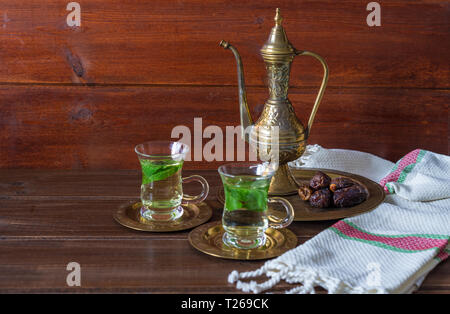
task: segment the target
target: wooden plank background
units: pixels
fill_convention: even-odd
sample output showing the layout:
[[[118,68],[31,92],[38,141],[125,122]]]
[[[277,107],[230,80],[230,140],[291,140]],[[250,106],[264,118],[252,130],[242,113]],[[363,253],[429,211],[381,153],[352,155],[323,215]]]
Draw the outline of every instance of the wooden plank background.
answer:
[[[273,25],[275,6],[280,6],[289,39],[296,48],[314,51],[326,58],[330,68],[330,80],[309,141],[328,147],[356,149],[373,153],[394,161],[409,151],[419,147],[448,155],[450,138],[448,106],[449,94],[449,31],[450,3],[442,0],[381,1],[381,27],[367,27],[367,1],[353,0],[277,1],[186,0],[182,1],[102,0],[78,1],[81,6],[81,27],[68,27],[66,21],[68,0],[13,1],[0,0],[0,168],[62,168],[67,169],[134,168],[138,166],[133,151],[134,145],[145,140],[169,139],[173,126],[180,125],[193,126],[193,117],[203,117],[203,127],[213,124],[222,127],[239,124],[235,61],[231,53],[217,46],[221,39],[228,40],[238,48],[243,58],[250,102],[254,116],[258,115],[267,96],[264,65],[258,52]],[[322,75],[320,66],[314,59],[298,57],[294,62],[291,78],[290,98],[300,118],[306,122]],[[215,168],[220,162],[204,162],[188,163],[187,168]]]

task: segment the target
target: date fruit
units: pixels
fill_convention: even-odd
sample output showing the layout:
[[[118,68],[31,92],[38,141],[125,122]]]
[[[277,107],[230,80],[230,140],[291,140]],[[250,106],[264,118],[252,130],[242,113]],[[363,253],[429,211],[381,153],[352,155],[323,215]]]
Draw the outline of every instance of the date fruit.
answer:
[[[334,192],[339,189],[349,187],[356,184],[354,181],[348,178],[342,177],[332,178],[330,185],[330,190]]]
[[[347,207],[351,207],[359,204],[363,202],[368,198],[368,194],[365,188],[357,182],[347,177],[337,177],[332,179],[326,174],[318,170],[308,183],[303,184],[299,188],[298,193],[301,199],[305,201],[309,201],[310,205],[317,208],[321,208],[336,207],[340,208]]]
[[[321,189],[314,192],[309,199],[311,206],[319,208],[325,208],[329,207],[332,203],[332,195],[331,191],[327,188],[323,189]]]
[[[334,192],[333,198],[333,202],[336,207],[349,207],[354,206],[361,203],[366,200],[367,194],[363,187],[357,184],[351,186],[339,189]]]
[[[331,178],[327,175],[324,173],[320,171],[318,171],[313,177],[310,181],[310,187],[315,190],[319,190],[321,189],[328,188],[331,182]]]
[[[309,186],[303,185],[299,187],[298,193],[301,199],[305,201],[309,200],[310,197],[313,191],[312,190]]]

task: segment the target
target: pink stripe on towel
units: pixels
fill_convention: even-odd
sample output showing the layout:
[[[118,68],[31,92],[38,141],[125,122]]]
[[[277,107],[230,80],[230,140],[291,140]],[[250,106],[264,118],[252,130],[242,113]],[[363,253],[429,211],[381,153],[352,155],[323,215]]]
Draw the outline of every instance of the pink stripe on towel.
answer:
[[[356,228],[341,220],[332,226],[348,237],[365,241],[377,242],[400,249],[414,251],[419,251],[437,248],[444,250],[448,243],[448,239],[433,238],[430,236],[400,235],[396,236],[382,235],[375,235]]]
[[[409,165],[416,163],[418,157],[420,152],[420,149],[415,149],[417,150],[412,151],[403,157],[397,164],[395,170],[390,173],[380,181],[380,185],[384,186],[385,191],[389,193],[389,191],[386,186],[386,183],[391,182],[396,182],[399,178],[403,170]]]

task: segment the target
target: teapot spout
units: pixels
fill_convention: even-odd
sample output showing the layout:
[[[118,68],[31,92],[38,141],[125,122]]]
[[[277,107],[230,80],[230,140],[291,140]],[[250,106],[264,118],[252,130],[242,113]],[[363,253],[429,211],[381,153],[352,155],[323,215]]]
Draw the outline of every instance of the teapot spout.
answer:
[[[230,49],[233,53],[235,57],[237,65],[239,96],[240,112],[240,116],[242,131],[241,135],[244,140],[248,141],[249,132],[245,132],[249,126],[253,125],[253,121],[250,113],[247,101],[246,91],[244,78],[243,67],[242,61],[237,49],[227,42],[222,40],[219,45],[225,49]]]

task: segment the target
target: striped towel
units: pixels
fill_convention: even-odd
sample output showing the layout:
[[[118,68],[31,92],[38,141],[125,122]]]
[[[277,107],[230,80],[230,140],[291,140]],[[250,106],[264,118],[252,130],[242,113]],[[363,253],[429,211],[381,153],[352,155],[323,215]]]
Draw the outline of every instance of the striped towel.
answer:
[[[450,220],[450,157],[423,150],[414,150],[405,156],[395,164],[370,154],[348,150],[326,149],[316,145],[308,147],[309,153],[292,165],[309,167],[334,169],[359,174],[380,182],[387,194],[385,201],[373,211],[357,216],[341,220],[305,243],[275,259],[268,261],[258,270],[240,273],[234,270],[229,276],[228,281],[244,292],[260,293],[275,286],[282,280],[294,286],[285,293],[314,293],[314,287],[321,286],[330,293],[411,293],[419,287],[426,276],[437,264],[445,260],[449,256]],[[266,275],[268,280],[261,282],[249,279]]]

